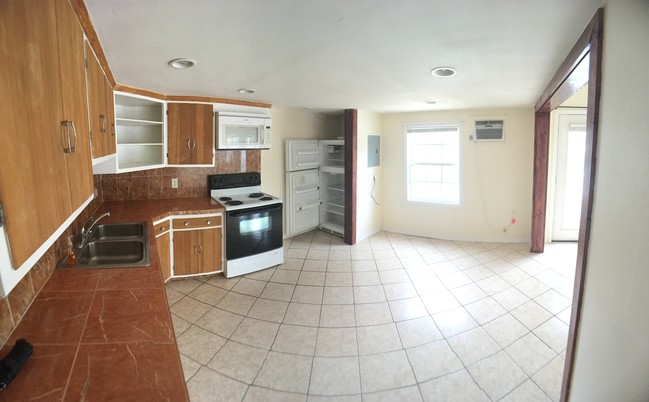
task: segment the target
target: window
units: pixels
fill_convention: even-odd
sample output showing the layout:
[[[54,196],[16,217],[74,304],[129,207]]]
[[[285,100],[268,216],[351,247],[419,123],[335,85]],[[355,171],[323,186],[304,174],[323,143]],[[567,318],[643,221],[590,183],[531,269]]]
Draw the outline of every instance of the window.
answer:
[[[407,199],[411,201],[427,202],[454,205],[460,205],[460,177],[459,124],[429,124],[425,125],[412,125],[406,126]]]

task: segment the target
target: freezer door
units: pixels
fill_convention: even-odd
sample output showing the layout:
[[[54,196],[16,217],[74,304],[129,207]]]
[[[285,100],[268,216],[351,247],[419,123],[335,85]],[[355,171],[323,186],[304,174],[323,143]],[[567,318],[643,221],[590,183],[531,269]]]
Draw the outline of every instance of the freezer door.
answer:
[[[292,236],[318,227],[319,221],[320,202],[319,193],[319,181],[318,170],[306,170],[302,171],[289,172],[286,179],[287,187],[287,200],[288,200],[286,213],[287,219],[287,236]]]
[[[286,140],[286,150],[285,154],[286,160],[286,172],[313,169],[317,169],[319,165],[319,153],[318,140]]]

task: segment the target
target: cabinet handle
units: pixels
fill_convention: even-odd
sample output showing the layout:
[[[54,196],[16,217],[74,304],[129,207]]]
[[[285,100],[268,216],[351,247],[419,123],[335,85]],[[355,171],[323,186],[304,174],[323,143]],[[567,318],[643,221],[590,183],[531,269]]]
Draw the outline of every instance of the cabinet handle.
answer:
[[[71,125],[74,136],[74,142],[71,147],[71,153],[75,153],[76,151],[77,135],[76,128],[73,121],[70,121],[70,125]]]
[[[165,231],[166,229],[164,226],[162,227],[160,227],[160,231]]]
[[[111,124],[111,135],[114,136],[115,136],[115,124]]]
[[[195,245],[193,248],[193,250],[194,254],[198,254],[197,250],[197,246]]]
[[[202,249],[203,249],[201,245],[196,246],[198,247],[198,254],[202,254]]]
[[[72,146],[70,134],[70,125],[71,121],[65,120],[61,122],[61,134],[63,141],[63,149],[64,153],[72,153],[75,151],[74,150]],[[76,144],[76,139],[75,142]]]
[[[191,144],[191,139],[189,139],[188,138],[187,143],[186,145],[188,149],[191,149],[190,142]]]
[[[189,224],[188,220],[187,222],[186,220],[184,223],[184,226],[188,226]]]
[[[210,219],[209,221],[208,219],[206,222],[207,225],[210,225],[211,223]]]
[[[99,119],[100,117],[100,131],[101,133],[105,133],[106,131],[106,120],[105,115],[101,114],[100,113]]]
[[[192,139],[192,144],[193,142],[192,149],[194,149],[196,148],[196,140],[194,139]]]

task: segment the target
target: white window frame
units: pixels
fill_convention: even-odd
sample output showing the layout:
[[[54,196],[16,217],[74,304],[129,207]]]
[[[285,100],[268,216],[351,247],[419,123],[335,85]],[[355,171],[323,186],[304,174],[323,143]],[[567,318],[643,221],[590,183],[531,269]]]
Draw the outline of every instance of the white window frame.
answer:
[[[463,173],[462,162],[463,158],[462,145],[462,140],[464,121],[439,121],[437,122],[415,123],[404,124],[404,134],[403,138],[404,144],[404,150],[405,186],[404,190],[405,194],[406,203],[433,205],[451,207],[458,207],[462,206],[463,196]],[[457,137],[458,145],[458,191],[459,191],[457,203],[453,202],[446,202],[438,200],[412,199],[410,193],[410,175],[408,147],[408,131],[413,128],[450,127],[457,127],[458,131]]]

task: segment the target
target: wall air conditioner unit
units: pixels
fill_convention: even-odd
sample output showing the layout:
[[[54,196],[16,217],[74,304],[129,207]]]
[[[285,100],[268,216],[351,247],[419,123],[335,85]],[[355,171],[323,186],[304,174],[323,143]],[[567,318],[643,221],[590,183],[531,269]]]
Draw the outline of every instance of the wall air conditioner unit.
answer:
[[[504,120],[488,120],[475,120],[475,131],[473,139],[475,141],[504,141]]]

